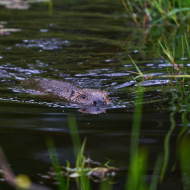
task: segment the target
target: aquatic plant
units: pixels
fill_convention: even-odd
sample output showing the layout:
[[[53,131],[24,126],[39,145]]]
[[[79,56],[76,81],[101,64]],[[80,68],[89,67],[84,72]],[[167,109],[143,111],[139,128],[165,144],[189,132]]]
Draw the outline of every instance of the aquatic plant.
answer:
[[[172,110],[172,112],[170,114],[170,119],[171,123],[170,128],[165,137],[164,142],[164,149],[163,160],[163,164],[161,168],[160,178],[159,176],[159,178],[161,182],[164,178],[166,171],[166,170],[168,166],[170,155],[170,143],[172,132],[174,131],[176,124],[174,117],[174,116],[177,111],[178,110]],[[172,106],[174,103],[174,96],[172,96],[172,99],[170,103]]]
[[[177,78],[182,78],[183,80],[186,78],[190,78],[189,72],[190,73],[189,69],[184,63],[183,65],[184,55],[186,59],[188,55],[189,59],[190,57],[190,50],[189,45],[186,34],[181,38],[181,54],[178,60],[176,60],[176,53],[174,45],[172,49],[171,49],[166,37],[163,38],[163,42],[160,42],[162,41],[158,39],[158,42],[165,56],[161,55],[159,56],[168,64],[172,66],[172,70],[168,67],[166,67],[166,71],[169,74],[152,76],[150,72],[150,74],[143,74],[141,70],[140,70],[135,62],[131,57],[129,54],[129,56],[137,71],[138,72],[130,71],[126,71],[137,75],[136,77],[133,77],[134,81],[136,81],[136,79],[140,78],[143,80],[150,80],[154,78],[173,78],[177,80]],[[185,48],[187,49],[186,54],[185,53]]]
[[[159,175],[161,167],[162,161],[161,156],[159,155],[154,168],[152,178],[149,186],[146,182],[145,183],[144,177],[146,174],[147,165],[148,157],[148,153],[146,149],[144,148],[140,148],[139,145],[139,139],[141,123],[142,112],[143,104],[143,100],[144,90],[142,86],[138,86],[136,90],[135,107],[133,118],[133,122],[131,136],[130,154],[129,169],[126,180],[127,182],[125,190],[134,190],[138,189],[143,190],[151,189],[152,190],[156,190],[159,179]]]
[[[175,63],[175,60],[174,55],[175,57],[174,53],[176,52],[173,52],[173,55],[166,40],[166,38],[164,38],[164,46],[160,41],[159,39],[158,41],[164,53],[167,57],[169,60],[169,61],[166,59],[165,59],[161,56],[165,61],[173,66],[173,68],[177,70],[178,71],[180,71],[180,68],[181,66]]]
[[[84,151],[86,143],[86,138],[82,144],[79,136],[75,119],[72,115],[68,117],[68,122],[72,139],[73,144],[73,148],[76,162],[75,163],[75,168],[72,168],[69,161],[67,161],[67,165],[65,166],[61,166],[58,159],[58,155],[57,155],[55,146],[52,139],[47,139],[47,144],[51,161],[52,163],[53,169],[54,170],[49,172],[49,178],[53,178],[52,179],[56,177],[56,179],[59,185],[59,190],[64,190],[69,189],[70,178],[71,179],[75,179],[77,184],[78,188],[82,190],[90,190],[91,188],[89,181],[89,179],[90,179],[95,182],[102,182],[107,181],[117,173],[115,172],[119,169],[111,166],[109,166],[109,162],[102,164],[89,158],[84,157]],[[104,186],[107,185],[107,183],[104,183]],[[67,182],[66,180],[67,177]]]
[[[140,189],[146,190],[147,189],[155,190],[157,188],[158,182],[163,180],[165,176],[165,173],[168,168],[170,156],[169,157],[170,149],[170,141],[172,133],[175,127],[175,120],[174,116],[177,111],[181,111],[175,109],[171,111],[170,118],[171,124],[170,129],[166,135],[164,145],[164,150],[163,155],[159,154],[154,167],[151,181],[149,185],[145,182],[144,177],[146,176],[146,172],[148,156],[148,151],[144,148],[139,148],[139,141],[141,121],[143,104],[143,86],[137,86],[136,91],[136,96],[134,104],[135,106],[131,136],[130,157],[128,165],[129,169],[127,173],[126,181],[127,181],[125,189],[127,190]],[[71,168],[69,161],[66,167],[61,166],[61,171],[62,177],[72,178],[76,179],[77,184],[79,189],[84,190],[92,189],[89,182],[89,178],[93,180],[93,176],[100,176],[97,182],[101,182],[100,189],[105,189],[105,185],[107,189],[112,189],[110,182],[108,177],[112,171],[119,172],[119,169],[100,164],[99,166],[92,167],[91,163],[94,163],[91,159],[84,157],[84,152],[86,139],[81,146],[81,141],[78,133],[76,121],[74,116],[69,116],[68,121],[73,144],[76,161],[76,168]],[[165,38],[164,42],[158,41],[166,57],[163,59],[172,65],[172,69],[173,75],[169,74],[160,76],[158,77],[174,77],[184,79],[190,76],[184,73],[187,72],[186,67],[181,64],[177,64],[175,58],[175,52],[172,48],[171,50]],[[153,76],[143,74],[136,64],[133,59],[129,55],[137,71],[138,77],[133,78],[136,80],[138,78],[145,79],[149,79]],[[184,99],[185,89],[180,84],[182,83],[176,83],[176,88],[181,87],[179,93],[179,97],[177,97],[177,101],[180,98],[181,101],[185,100],[188,104],[188,99]],[[189,49],[188,42],[186,35],[185,37],[181,39],[183,47],[182,48],[182,57],[185,55],[184,51],[186,45]],[[184,124],[185,127],[179,135],[180,139],[177,141],[179,142],[184,134],[187,128],[187,120],[183,120],[186,121]],[[180,159],[186,161],[180,161],[187,166],[186,157],[180,157]],[[175,94],[173,92],[173,98],[171,104],[173,105],[176,100]],[[106,183],[102,183],[102,181],[106,181]],[[189,112],[185,112],[184,117],[187,113]],[[184,171],[185,166],[182,166]],[[170,72],[168,68],[167,67],[167,71]],[[187,50],[189,56],[189,50]],[[188,151],[183,149],[184,151]]]
[[[64,190],[68,189],[68,185],[67,187],[65,180],[62,176],[61,171],[61,167],[59,162],[58,157],[56,152],[54,143],[52,139],[48,138],[46,142],[47,142],[47,146],[48,148],[49,154],[52,164],[54,171],[56,175],[56,179],[58,183],[59,190],[63,190],[64,188]]]
[[[141,72],[137,65],[131,57],[132,56],[128,55],[130,58],[135,67],[138,72],[130,71],[126,71],[137,75],[138,76],[134,77],[133,78],[135,82],[137,80],[135,79],[142,78],[142,80],[146,79],[150,79],[153,77],[150,75],[146,75]]]
[[[185,65],[183,64],[184,56],[184,50],[186,46],[188,54],[186,55],[186,59],[188,55],[190,59],[190,54],[189,45],[186,34],[181,39],[181,55],[179,60],[178,61],[179,63],[177,64],[175,60],[175,46],[171,52],[169,44],[165,37],[163,40],[163,45],[159,39],[158,41],[159,43],[163,51],[163,52],[166,56],[166,58],[165,59],[162,55],[161,57],[169,64],[172,65],[173,70],[173,74],[171,77],[171,75],[168,77],[189,78],[190,76],[185,73],[189,73],[189,68]],[[175,72],[176,70],[177,72],[177,73]],[[185,40],[185,44],[184,42]],[[166,77],[165,75],[164,77]]]
[[[179,157],[182,168],[183,175],[187,175],[188,177],[184,176],[184,187],[189,187],[187,178],[190,176],[189,170],[187,168],[189,167],[189,163],[186,161],[189,156],[189,151],[183,146],[187,146],[184,142],[182,146],[180,143],[181,139],[183,142],[183,137],[186,133],[188,125],[188,121],[187,116],[189,113],[189,89],[185,88],[184,83],[185,85],[185,79],[190,77],[187,73],[189,73],[187,65],[183,64],[184,56],[187,57],[187,52],[189,57],[189,46],[186,34],[181,39],[181,57],[177,61],[179,64],[176,63],[175,49],[169,47],[169,44],[165,37],[163,44],[159,40],[159,43],[166,57],[162,57],[166,62],[172,66],[172,74],[170,74],[171,70],[169,66],[167,69],[168,75],[164,75],[156,76],[154,77],[164,77],[169,78],[171,77],[175,79],[175,83],[171,82],[170,88],[172,95],[172,100],[170,103],[171,107],[170,120],[171,122],[170,129],[165,137],[164,144],[164,150],[163,155],[158,157],[157,165],[160,172],[159,177],[157,174],[157,179],[155,179],[158,183],[158,177],[160,182],[164,179],[165,175],[167,169],[174,171],[178,162]],[[168,168],[169,164],[170,156],[170,143],[171,137],[176,125],[176,122],[174,116],[177,112],[183,112],[184,111],[183,115],[183,126],[177,138],[177,147],[179,146],[180,151],[178,151],[175,162],[172,168]],[[142,80],[146,79],[150,79],[149,77],[142,73],[135,62],[131,59],[135,67],[138,72],[135,74],[139,75],[133,79],[141,78]],[[155,183],[152,183],[152,187],[153,185],[155,189]],[[183,106],[186,105],[185,112]],[[136,186],[135,185],[137,182],[134,184],[135,190]],[[188,50],[185,52],[185,48]],[[135,167],[133,170],[135,171]],[[182,79],[183,80],[177,80]],[[131,188],[126,188],[129,189]]]
[[[139,143],[139,137],[141,122],[142,111],[143,93],[143,87],[139,86],[138,85],[137,95],[135,101],[135,109],[133,117],[133,122],[131,136],[130,155],[129,172],[128,170],[127,180],[127,184],[126,189],[134,190],[137,189],[146,189],[146,185],[144,180],[143,177],[145,175],[146,171],[147,154],[146,150],[142,149],[139,149],[138,145]]]
[[[70,177],[76,178],[77,180],[78,185],[80,184],[81,189],[89,189],[90,187],[89,183],[89,179],[92,179],[93,181],[100,182],[107,180],[109,177],[115,175],[115,173],[118,169],[114,167],[110,167],[108,163],[102,164],[98,162],[94,162],[92,159],[88,158],[85,157],[84,152],[85,147],[86,143],[86,138],[83,142],[81,146],[81,141],[78,133],[76,121],[74,117],[75,116],[70,115],[68,118],[68,122],[72,139],[74,152],[75,152],[76,166],[76,168],[69,169],[69,168],[66,170],[70,172]],[[64,174],[68,175],[68,172]],[[78,177],[80,181],[77,179]]]
[[[146,0],[148,1],[138,0],[133,1],[129,0],[121,0],[122,3],[128,14],[132,17],[135,22],[139,25],[140,23],[144,25],[149,24],[162,24],[164,25],[171,24],[175,23],[175,25],[180,26],[180,24],[186,24],[186,26],[189,22],[190,17],[189,16],[190,6],[190,2],[187,0],[182,1],[180,0]],[[143,17],[141,16],[144,15]]]
[[[183,189],[190,189],[189,176],[190,178],[190,166],[189,162],[190,150],[189,148],[190,144],[190,140],[189,136],[186,135],[181,141],[180,145],[179,146],[179,150],[180,162],[181,172],[183,184]]]

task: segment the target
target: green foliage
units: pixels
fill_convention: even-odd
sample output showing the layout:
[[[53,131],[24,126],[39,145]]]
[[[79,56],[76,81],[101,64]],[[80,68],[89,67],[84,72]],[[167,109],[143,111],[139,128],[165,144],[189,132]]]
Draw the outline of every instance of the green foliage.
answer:
[[[180,1],[182,0],[146,0],[148,1],[138,0],[134,1],[130,0],[122,0],[122,3],[128,13],[133,19],[137,24],[141,23],[145,25],[146,23],[155,24],[171,24],[175,23],[178,27],[181,24],[187,24],[187,22],[189,18],[190,6],[189,7],[190,3],[188,0]],[[143,13],[144,17],[141,17]]]
[[[160,175],[159,176],[160,172],[160,171],[162,167],[161,164],[162,166],[162,155],[159,155],[155,164],[154,170],[152,175],[151,182],[149,189],[150,190],[156,190],[157,188],[158,183]]]
[[[184,189],[190,189],[189,176],[190,178],[190,162],[189,164],[190,150],[189,148],[190,144],[190,138],[186,136],[182,139],[179,149],[180,147],[180,161],[181,171],[183,182]]]
[[[147,154],[146,150],[142,149],[141,149],[133,155],[133,159],[130,163],[130,167],[127,180],[127,185],[126,189],[129,190],[136,190],[136,189],[140,190],[144,190],[148,189],[146,184],[145,181],[144,177],[146,173],[147,158]]]
[[[72,115],[71,114],[68,118],[68,123],[70,131],[73,144],[75,156],[76,160],[78,156],[81,149],[81,142],[78,132],[76,121],[74,116]]]
[[[130,157],[129,170],[127,180],[127,184],[126,189],[129,190],[135,190],[137,189],[142,190],[147,189],[146,186],[144,179],[144,176],[146,172],[146,168],[147,156],[146,150],[138,148],[139,141],[139,137],[141,122],[142,111],[143,93],[143,88],[142,86],[138,86],[137,91],[136,90],[137,94],[135,101],[135,111],[133,117],[133,123],[131,135]]]
[[[183,61],[185,53],[185,47],[187,48],[188,56],[190,57],[189,43],[188,42],[186,34],[185,35],[184,37],[181,37],[181,49],[180,54],[181,52],[180,58],[180,62],[177,64],[175,60],[176,58],[176,51],[174,46],[171,51],[170,46],[165,37],[162,44],[160,40],[158,40],[158,41],[163,51],[163,52],[166,56],[166,58],[165,58],[161,56],[166,62],[172,65],[173,69],[173,75],[175,75],[175,69],[178,72],[183,72],[183,75],[177,76],[180,77],[185,78],[189,78],[190,76],[185,74],[189,72],[188,67],[183,66]],[[178,53],[179,55],[179,52]]]
[[[143,104],[143,100],[144,90],[142,86],[138,86],[136,90],[137,96],[136,94],[135,105],[135,109],[133,117],[133,122],[131,135],[130,156],[129,170],[128,172],[127,179],[126,190],[134,190],[138,189],[141,190],[145,190],[149,189],[152,190],[156,190],[159,178],[160,169],[161,169],[162,160],[161,156],[158,156],[158,158],[155,164],[155,165],[151,181],[150,186],[147,185],[145,181],[145,177],[146,173],[148,158],[148,153],[146,149],[144,148],[139,148],[139,139],[141,123],[142,112]]]
[[[136,90],[135,109],[133,117],[133,122],[131,136],[130,154],[129,165],[128,163],[129,169],[127,179],[126,190],[134,190],[138,189],[141,190],[145,190],[149,189],[152,190],[156,190],[159,177],[158,178],[161,166],[161,157],[158,157],[154,169],[151,183],[149,188],[145,181],[146,169],[147,169],[148,155],[147,150],[143,148],[139,148],[139,140],[141,121],[142,113],[143,99],[144,91],[142,86],[138,86]],[[116,169],[113,167],[109,167],[107,162],[103,165],[106,167],[86,168],[85,163],[86,159],[84,155],[84,151],[86,142],[86,138],[82,145],[79,136],[75,119],[73,116],[69,116],[68,121],[73,142],[74,150],[76,158],[76,169],[71,169],[69,161],[67,163],[66,172],[68,177],[75,178],[78,186],[78,189],[83,190],[90,190],[91,188],[88,177],[92,174],[98,173],[103,176],[106,174],[103,172],[113,171]],[[69,180],[67,184],[65,182],[63,167],[60,166],[53,141],[49,139],[47,141],[48,148],[54,171],[55,171],[60,190],[65,190],[69,188]],[[112,185],[109,177],[109,179],[100,183],[100,190],[112,190]],[[75,172],[69,174],[71,170]]]
[[[75,152],[76,166],[76,171],[81,173],[78,175],[80,176],[79,181],[77,177],[77,182],[78,188],[79,186],[81,190],[89,190],[90,188],[89,180],[87,174],[87,170],[85,170],[85,161],[86,159],[84,155],[84,150],[86,142],[86,138],[84,141],[82,145],[81,146],[81,141],[79,135],[76,122],[74,116],[72,115],[71,114],[68,118],[68,122],[72,139],[74,151]]]
[[[134,61],[131,57],[130,54],[129,56],[135,67],[138,72],[139,73],[135,73],[139,76],[134,77],[135,82],[137,78],[141,77],[143,80],[144,76],[143,73],[142,73]]]
[[[174,118],[175,112],[176,111],[174,111],[170,113],[170,118],[171,124],[170,129],[166,135],[165,137],[164,144],[164,157],[162,169],[160,175],[160,181],[162,181],[165,175],[166,170],[168,166],[170,153],[170,142],[172,133],[174,130],[176,125],[175,122]]]
[[[66,186],[65,180],[62,176],[61,171],[61,167],[59,163],[58,157],[56,152],[54,143],[52,139],[47,139],[47,146],[49,151],[49,155],[52,163],[53,168],[56,174],[56,178],[58,183],[59,190],[64,190],[68,189],[67,184]]]
[[[131,135],[131,139],[130,156],[130,161],[132,161],[134,156],[134,155],[138,154],[135,152],[138,152],[138,148],[139,136],[141,123],[142,111],[143,94],[143,88],[142,86],[138,86],[137,91],[136,89],[137,96],[136,94],[135,105],[135,111],[133,117],[133,123]]]
[[[146,150],[144,149],[139,149],[138,145],[139,143],[139,138],[141,122],[142,112],[143,92],[143,88],[142,86],[138,86],[136,93],[137,93],[135,101],[135,111],[133,117],[133,122],[131,136],[130,156],[129,172],[128,175],[127,181],[127,185],[126,189],[129,190],[134,190],[138,189],[142,190],[147,189],[144,179],[145,174],[146,174],[147,154]],[[141,70],[137,69],[139,73],[139,71]]]

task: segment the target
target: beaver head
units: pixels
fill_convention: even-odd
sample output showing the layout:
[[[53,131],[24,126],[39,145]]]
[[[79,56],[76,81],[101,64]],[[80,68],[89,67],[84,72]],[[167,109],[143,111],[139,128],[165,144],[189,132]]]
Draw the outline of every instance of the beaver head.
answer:
[[[80,105],[97,106],[103,106],[107,105],[110,101],[106,92],[104,91],[97,90],[93,89],[79,89],[81,90],[73,91],[72,92],[70,98],[70,102],[73,103],[82,104]]]

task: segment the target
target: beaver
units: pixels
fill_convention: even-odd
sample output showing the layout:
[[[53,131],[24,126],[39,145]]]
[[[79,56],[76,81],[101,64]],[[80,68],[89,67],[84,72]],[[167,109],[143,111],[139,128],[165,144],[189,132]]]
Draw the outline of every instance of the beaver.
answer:
[[[44,78],[40,79],[28,79],[23,82],[24,86],[28,88],[28,87],[34,89],[38,91],[46,94],[50,94],[58,96],[62,99],[64,99],[69,102],[71,103],[88,106],[103,106],[107,105],[110,101],[108,96],[106,92],[104,91],[93,89],[89,89],[85,88],[83,89],[76,86],[70,83]]]

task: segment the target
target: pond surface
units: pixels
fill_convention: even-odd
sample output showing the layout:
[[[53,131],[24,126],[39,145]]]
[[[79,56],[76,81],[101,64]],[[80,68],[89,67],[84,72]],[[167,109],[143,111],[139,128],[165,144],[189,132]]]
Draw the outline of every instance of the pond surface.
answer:
[[[66,161],[70,162],[72,167],[75,167],[75,161],[72,140],[68,123],[68,117],[72,115],[76,121],[79,134],[82,142],[86,137],[85,156],[103,164],[110,160],[110,165],[120,169],[116,174],[113,189],[124,189],[129,165],[131,134],[135,104],[136,91],[139,84],[144,87],[143,107],[139,141],[139,146],[145,148],[148,153],[147,173],[144,177],[149,185],[158,155],[162,155],[167,161],[164,179],[158,185],[158,189],[182,189],[182,181],[179,166],[172,170],[176,162],[176,143],[178,135],[182,128],[183,122],[182,114],[186,110],[186,106],[181,102],[180,93],[176,88],[176,82],[166,78],[154,78],[143,82],[142,80],[134,81],[135,74],[127,71],[137,71],[128,55],[130,55],[143,73],[154,76],[167,74],[170,67],[159,55],[163,53],[158,46],[157,38],[161,36],[164,28],[157,26],[144,28],[136,26],[126,13],[120,1],[66,1],[53,1],[53,13],[46,3],[33,3],[28,10],[8,9],[0,5],[0,17],[4,28],[13,30],[1,31],[0,42],[0,142],[10,165],[15,174],[27,174],[33,182],[47,186],[53,189],[57,189],[57,182],[53,179],[47,180],[43,176],[47,175],[52,166],[49,156],[46,141],[49,136],[53,139],[61,165],[66,165]],[[21,82],[27,78],[49,78],[69,82],[83,88],[93,88],[107,91],[111,100],[111,104],[105,107],[106,112],[96,114],[84,113],[80,111],[81,107],[42,96],[33,95],[21,87]],[[169,27],[165,27],[165,33],[183,34],[183,28],[176,31]],[[0,185],[1,189],[12,189],[2,178]],[[98,183],[92,183],[92,188],[97,189]],[[69,189],[76,189],[74,182]],[[170,149],[166,157],[166,148]],[[184,88],[188,88],[188,83],[185,83]],[[184,59],[184,64],[189,62]]]

